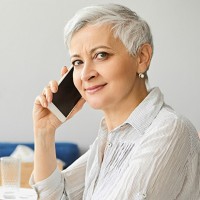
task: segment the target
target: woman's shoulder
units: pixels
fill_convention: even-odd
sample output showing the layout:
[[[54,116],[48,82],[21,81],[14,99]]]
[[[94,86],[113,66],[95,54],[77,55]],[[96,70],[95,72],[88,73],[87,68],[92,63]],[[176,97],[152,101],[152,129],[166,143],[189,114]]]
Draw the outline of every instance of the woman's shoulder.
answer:
[[[162,135],[168,138],[169,139],[177,140],[178,141],[183,140],[182,142],[186,141],[184,140],[190,141],[190,145],[192,146],[196,146],[196,144],[200,145],[198,134],[197,130],[196,129],[190,120],[185,116],[176,112],[174,109],[167,105],[164,105],[163,107],[158,114],[149,128],[148,132],[154,134],[162,136],[160,135]]]
[[[175,130],[179,129],[183,131],[184,130],[188,132],[197,132],[197,131],[191,121],[185,116],[175,111],[173,108],[166,104],[164,104],[163,108],[162,108],[157,117],[157,121],[160,121],[161,124],[166,124],[164,125],[169,126]]]

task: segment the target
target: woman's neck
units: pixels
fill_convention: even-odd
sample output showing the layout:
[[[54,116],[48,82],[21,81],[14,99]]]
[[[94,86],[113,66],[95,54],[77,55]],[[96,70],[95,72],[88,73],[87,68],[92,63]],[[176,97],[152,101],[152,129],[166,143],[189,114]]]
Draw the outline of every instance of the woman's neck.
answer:
[[[145,88],[144,90],[140,90],[139,94],[138,94],[126,99],[122,102],[121,102],[117,105],[113,105],[113,107],[106,110],[104,110],[104,115],[106,124],[109,132],[111,131],[120,125],[127,120],[127,119],[134,110],[143,100],[148,94],[146,87]]]

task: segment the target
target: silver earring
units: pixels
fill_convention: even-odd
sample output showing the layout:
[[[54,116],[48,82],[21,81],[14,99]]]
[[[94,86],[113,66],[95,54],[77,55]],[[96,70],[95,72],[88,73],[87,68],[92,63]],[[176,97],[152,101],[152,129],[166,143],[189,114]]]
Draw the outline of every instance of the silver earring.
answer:
[[[139,78],[143,79],[145,76],[143,73],[139,73]]]

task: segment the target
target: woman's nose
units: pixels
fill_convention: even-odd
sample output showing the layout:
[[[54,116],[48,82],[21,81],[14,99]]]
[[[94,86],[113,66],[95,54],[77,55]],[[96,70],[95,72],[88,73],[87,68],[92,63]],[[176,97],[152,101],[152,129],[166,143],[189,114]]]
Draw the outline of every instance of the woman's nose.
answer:
[[[94,78],[98,75],[98,73],[95,69],[95,68],[88,64],[84,64],[84,66],[81,73],[81,79],[82,81],[86,81],[90,80]]]

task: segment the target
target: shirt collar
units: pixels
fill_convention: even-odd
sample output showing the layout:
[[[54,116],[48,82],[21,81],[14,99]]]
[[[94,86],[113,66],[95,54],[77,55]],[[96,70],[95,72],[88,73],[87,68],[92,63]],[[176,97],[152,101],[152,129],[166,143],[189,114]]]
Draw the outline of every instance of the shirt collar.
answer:
[[[152,88],[149,92],[149,93],[146,97],[134,110],[129,117],[125,122],[126,123],[128,123],[138,131],[141,133],[139,134],[144,134],[145,131],[150,125],[158,114],[162,107],[164,103],[164,99],[163,95],[160,90],[160,89],[156,87],[157,88]]]

